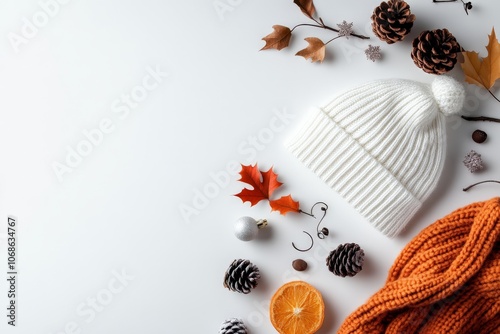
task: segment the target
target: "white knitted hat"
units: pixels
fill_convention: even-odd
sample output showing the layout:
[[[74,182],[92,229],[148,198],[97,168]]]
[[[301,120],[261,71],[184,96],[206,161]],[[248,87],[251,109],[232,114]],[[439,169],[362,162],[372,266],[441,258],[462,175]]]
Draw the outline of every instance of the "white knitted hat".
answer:
[[[435,188],[444,165],[446,150],[446,139],[445,116],[461,112],[465,96],[464,87],[452,77],[438,76],[431,85],[406,80],[396,79],[375,81],[339,94],[327,106],[313,111],[285,144],[293,154],[349,202],[378,229],[388,236],[395,236],[403,229]]]

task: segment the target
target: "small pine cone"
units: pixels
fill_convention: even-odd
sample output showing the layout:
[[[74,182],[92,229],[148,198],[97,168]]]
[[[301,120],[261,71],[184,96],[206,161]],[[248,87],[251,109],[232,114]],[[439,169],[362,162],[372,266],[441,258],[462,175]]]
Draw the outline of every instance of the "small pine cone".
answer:
[[[340,244],[335,250],[330,253],[326,260],[327,265],[329,270],[334,274],[338,276],[344,277],[349,276],[355,276],[358,272],[362,270],[362,266],[364,261],[364,252],[358,244],[352,243]]]
[[[390,0],[387,2],[382,2],[380,6],[376,7],[372,15],[372,29],[376,36],[381,40],[391,44],[403,40],[408,33],[410,33],[412,27],[415,20],[415,15],[411,14],[410,7],[404,0]]]
[[[239,260],[234,260],[227,270],[225,274],[224,281],[224,286],[230,290],[246,294],[250,293],[252,289],[256,287],[259,279],[260,279],[260,274],[259,269],[248,260],[238,259]]]
[[[436,74],[442,74],[451,70],[455,65],[457,61],[458,53],[461,49],[460,45],[452,34],[446,29],[437,29],[435,30],[422,32],[413,42],[413,48],[411,56],[416,65],[427,73]]]
[[[227,320],[221,325],[221,329],[219,330],[219,334],[247,334],[247,330],[242,320],[234,318],[232,318]]]

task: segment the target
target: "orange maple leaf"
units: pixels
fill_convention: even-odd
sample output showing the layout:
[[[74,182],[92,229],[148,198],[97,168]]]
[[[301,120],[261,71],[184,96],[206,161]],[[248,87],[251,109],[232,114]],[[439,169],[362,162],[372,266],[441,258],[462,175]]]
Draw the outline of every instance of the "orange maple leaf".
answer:
[[[266,43],[264,47],[260,50],[275,49],[280,50],[288,46],[291,38],[291,31],[288,27],[279,25],[275,25],[272,27],[274,31],[266,36],[262,38]]]
[[[304,39],[309,43],[307,47],[303,49],[296,53],[296,56],[303,56],[306,60],[310,58],[312,62],[320,62],[324,61],[326,48],[324,43],[319,38],[313,37],[309,37]]]
[[[248,201],[253,206],[262,200],[270,198],[274,191],[283,184],[277,180],[278,176],[273,170],[272,167],[266,172],[262,172],[258,169],[257,164],[252,166],[241,165],[240,177],[239,181],[251,185],[252,189],[245,188],[239,193],[235,195],[241,199],[244,202]]]
[[[313,3],[313,0],[294,0],[294,2],[301,10],[305,15],[312,19],[315,12],[315,7]]]
[[[292,199],[291,195],[286,195],[288,196],[283,196],[279,199],[270,201],[270,205],[273,211],[278,211],[281,213],[280,214],[284,215],[289,212],[300,212],[299,206],[299,202]]]
[[[494,28],[489,36],[489,42],[486,48],[488,52],[487,57],[480,59],[478,53],[473,51],[468,51],[462,52],[464,59],[461,65],[465,75],[465,81],[472,84],[482,87],[488,90],[495,84],[496,80],[500,78],[500,44],[497,39]]]

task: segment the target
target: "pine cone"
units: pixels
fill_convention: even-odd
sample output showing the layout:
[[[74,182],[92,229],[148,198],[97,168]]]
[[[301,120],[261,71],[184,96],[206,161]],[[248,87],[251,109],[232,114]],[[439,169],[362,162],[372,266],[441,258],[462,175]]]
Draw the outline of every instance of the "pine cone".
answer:
[[[413,42],[413,48],[411,56],[415,64],[426,72],[433,74],[442,74],[451,70],[456,65],[458,53],[462,49],[454,36],[446,29],[437,29],[435,30],[422,32]]]
[[[252,289],[256,287],[258,282],[257,282],[260,277],[259,269],[248,260],[238,259],[239,260],[234,260],[227,270],[225,274],[224,281],[224,286],[230,290],[246,294],[250,293]]]
[[[364,261],[364,252],[358,244],[352,243],[340,244],[335,250],[330,253],[326,260],[327,265],[329,270],[334,274],[338,276],[344,277],[349,276],[355,276],[358,272],[362,270],[362,266]]]
[[[415,15],[411,14],[410,7],[404,0],[390,0],[387,2],[382,2],[380,6],[376,7],[371,18],[372,20],[372,27],[373,31],[378,38],[390,44],[403,40],[406,35],[410,32],[415,20]]]
[[[219,329],[219,334],[247,334],[247,330],[242,320],[234,318],[233,318],[226,320],[222,325],[220,331]]]

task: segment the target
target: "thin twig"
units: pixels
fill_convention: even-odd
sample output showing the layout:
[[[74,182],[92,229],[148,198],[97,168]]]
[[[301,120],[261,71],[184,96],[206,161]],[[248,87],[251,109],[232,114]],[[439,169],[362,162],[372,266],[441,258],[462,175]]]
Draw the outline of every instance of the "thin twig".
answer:
[[[487,181],[482,181],[471,185],[465,188],[463,188],[464,193],[465,192],[478,185],[486,183],[500,183],[500,181],[492,180],[485,180]]]
[[[475,117],[465,116],[461,116],[462,119],[469,121],[484,121],[495,122],[500,123],[500,119],[491,117],[481,116]]]
[[[294,242],[292,242],[293,249],[294,247],[297,251],[304,252],[308,251],[313,248],[314,242],[313,237],[308,232],[304,231],[302,232],[306,234],[310,237],[311,243],[310,247],[309,247],[306,249],[300,249],[295,246]]]
[[[325,43],[324,44],[326,45],[333,41],[334,40],[339,39],[337,38],[345,37],[343,36],[337,36],[331,39]]]
[[[291,29],[291,33],[292,32],[297,28],[301,26],[307,26],[321,28],[328,30],[333,31],[338,33],[340,30],[331,27],[323,24],[312,24],[302,23],[304,24],[299,24],[295,26]],[[348,36],[358,37],[356,38],[365,39],[370,39],[370,37],[353,33],[352,33]]]
[[[500,102],[500,101],[489,89],[488,91],[491,95],[496,101]]]

